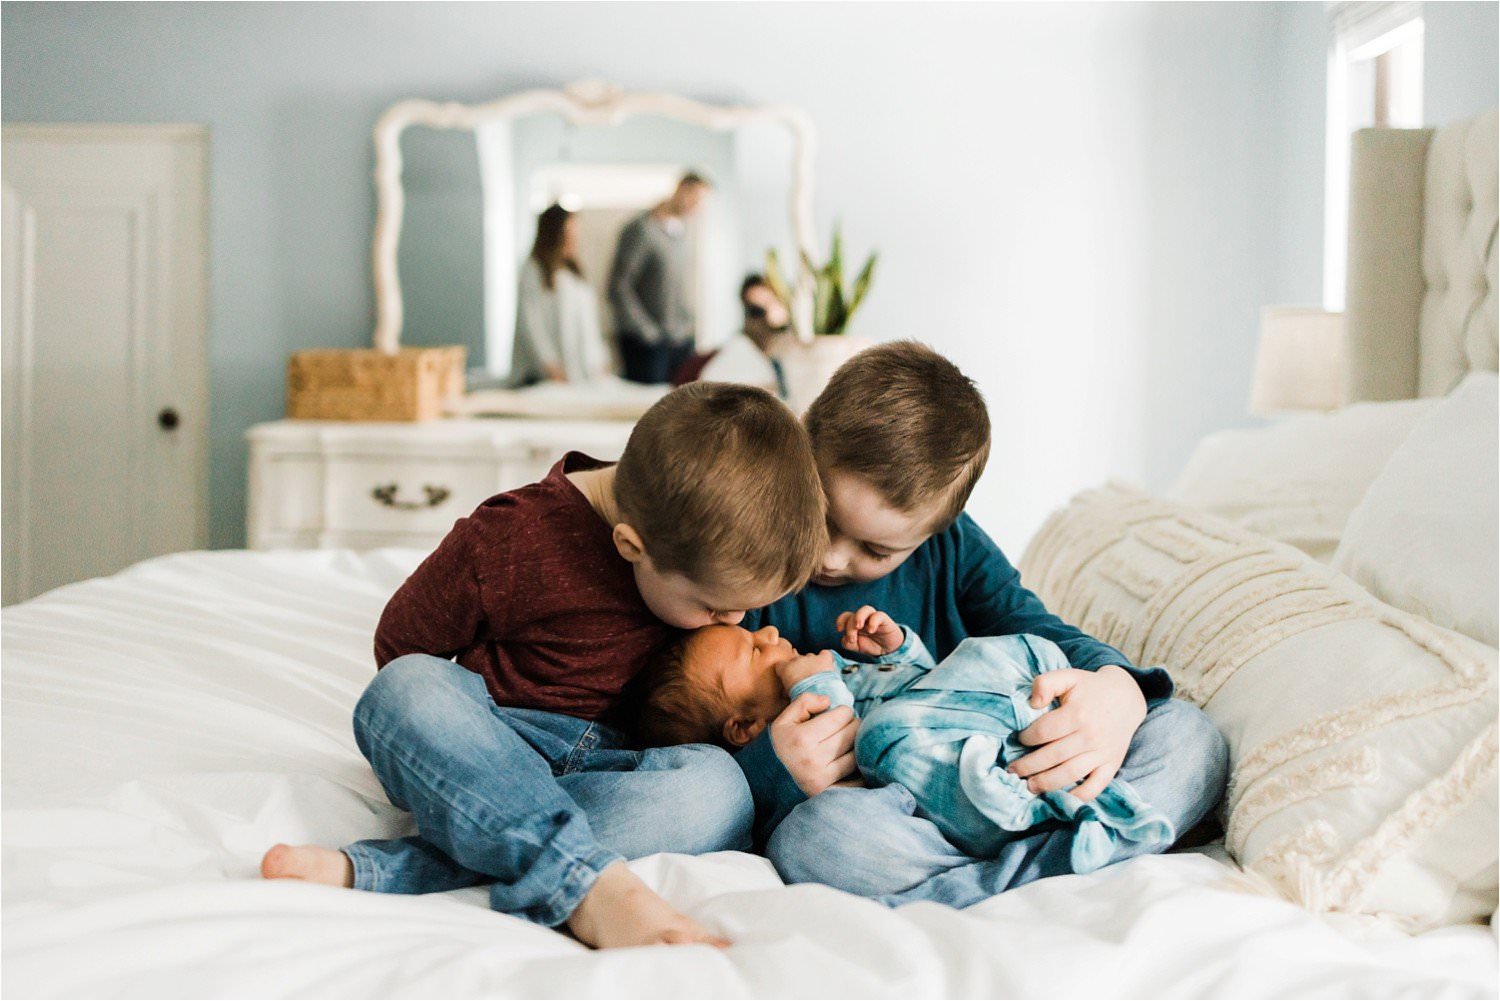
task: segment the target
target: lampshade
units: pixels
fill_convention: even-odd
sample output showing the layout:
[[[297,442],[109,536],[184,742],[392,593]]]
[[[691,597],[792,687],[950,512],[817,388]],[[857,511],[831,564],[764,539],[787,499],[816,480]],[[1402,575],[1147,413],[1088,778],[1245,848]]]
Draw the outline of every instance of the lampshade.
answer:
[[[1304,411],[1329,411],[1339,408],[1345,401],[1344,377],[1345,373],[1344,315],[1314,308],[1294,307],[1264,307],[1249,412],[1259,415]]]

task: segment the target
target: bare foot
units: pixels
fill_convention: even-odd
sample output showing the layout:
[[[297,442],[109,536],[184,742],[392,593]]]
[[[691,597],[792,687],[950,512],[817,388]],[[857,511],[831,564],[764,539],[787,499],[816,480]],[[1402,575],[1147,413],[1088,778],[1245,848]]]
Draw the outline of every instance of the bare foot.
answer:
[[[674,909],[620,861],[606,867],[567,922],[568,928],[584,943],[600,949],[657,945],[708,944],[723,948],[730,944],[727,940],[710,934],[694,922]]]
[[[353,887],[353,867],[348,857],[342,851],[315,845],[290,846],[285,844],[277,844],[266,853],[261,864],[261,873],[264,879],[294,879],[346,888]]]

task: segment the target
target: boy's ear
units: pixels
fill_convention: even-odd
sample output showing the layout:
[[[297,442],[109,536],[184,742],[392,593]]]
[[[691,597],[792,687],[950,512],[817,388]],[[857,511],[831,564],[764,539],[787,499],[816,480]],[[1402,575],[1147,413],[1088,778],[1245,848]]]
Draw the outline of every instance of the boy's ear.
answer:
[[[767,721],[763,719],[752,719],[747,717],[737,716],[726,720],[723,726],[723,734],[727,743],[736,748],[743,747],[752,742],[767,727]]]
[[[642,560],[646,554],[645,545],[638,532],[628,524],[622,522],[614,525],[612,533],[612,539],[618,552],[624,559],[633,564]]]

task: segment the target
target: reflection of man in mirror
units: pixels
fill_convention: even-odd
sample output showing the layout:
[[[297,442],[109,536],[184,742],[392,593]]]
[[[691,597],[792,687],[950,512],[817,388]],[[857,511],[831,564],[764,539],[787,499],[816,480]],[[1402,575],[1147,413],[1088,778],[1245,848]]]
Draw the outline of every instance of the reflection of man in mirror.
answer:
[[[609,291],[625,378],[642,383],[666,383],[675,369],[693,352],[695,319],[689,297],[693,279],[691,253],[686,234],[686,221],[697,211],[709,189],[709,182],[700,174],[688,173],[683,176],[670,197],[631,221],[621,231],[612,268]]]

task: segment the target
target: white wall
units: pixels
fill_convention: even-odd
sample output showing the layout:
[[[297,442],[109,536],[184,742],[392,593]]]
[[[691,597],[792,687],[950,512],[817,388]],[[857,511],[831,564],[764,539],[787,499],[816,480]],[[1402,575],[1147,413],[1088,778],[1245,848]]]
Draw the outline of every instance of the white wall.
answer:
[[[469,4],[6,4],[2,10],[5,120],[205,121],[213,129],[213,543],[242,542],[245,427],[281,415],[283,364],[291,349],[366,344],[372,324],[367,247],[373,220],[369,129],[384,105],[411,94],[473,101],[518,88],[596,77],[713,100],[799,103],[819,125],[818,225],[842,218],[852,258],[877,245],[883,262],[857,332],[869,338],[918,337],[947,352],[983,385],[998,434],[991,468],[976,494],[973,510],[1014,555],[1046,512],[1078,488],[1113,475],[1161,487],[1204,431],[1243,422],[1259,305],[1316,299],[1321,180],[1321,5]]]

